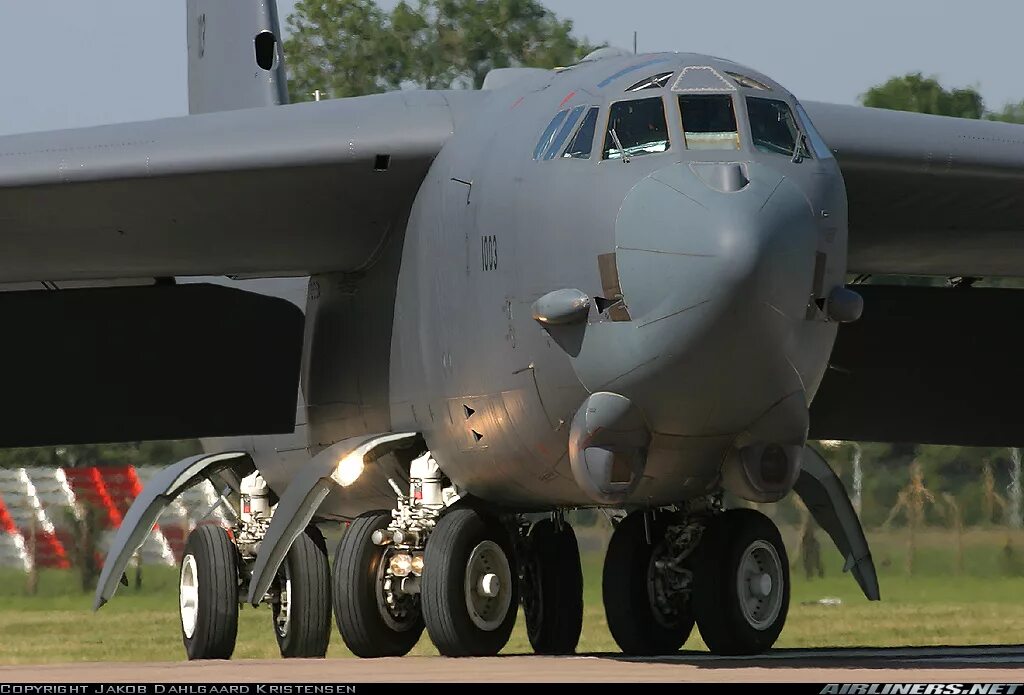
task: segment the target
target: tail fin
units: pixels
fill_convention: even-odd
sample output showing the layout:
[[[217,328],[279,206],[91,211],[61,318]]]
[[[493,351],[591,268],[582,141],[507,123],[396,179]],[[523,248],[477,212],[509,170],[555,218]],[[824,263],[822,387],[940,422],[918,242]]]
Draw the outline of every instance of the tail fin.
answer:
[[[280,34],[276,0],[187,0],[189,108],[193,114],[284,104],[288,101],[286,76],[279,38]]]

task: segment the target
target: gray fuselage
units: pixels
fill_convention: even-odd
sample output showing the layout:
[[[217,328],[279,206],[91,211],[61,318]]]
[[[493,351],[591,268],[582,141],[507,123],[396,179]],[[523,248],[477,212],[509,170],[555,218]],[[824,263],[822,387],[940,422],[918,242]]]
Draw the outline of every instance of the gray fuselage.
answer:
[[[837,332],[823,308],[831,289],[844,285],[848,218],[842,175],[792,96],[762,74],[723,60],[690,54],[655,54],[586,62],[567,70],[534,74],[485,93],[472,110],[457,117],[455,131],[434,162],[415,200],[404,230],[393,228],[365,272],[311,277],[303,373],[304,417],[292,438],[256,439],[257,462],[276,488],[287,483],[289,453],[305,457],[347,436],[382,431],[420,431],[447,476],[461,489],[490,502],[519,510],[593,505],[573,478],[568,455],[570,422],[589,394],[607,391],[627,397],[638,408],[651,434],[642,481],[629,498],[629,505],[667,505],[721,488],[722,463],[752,439],[806,437],[806,409],[821,380]],[[569,287],[597,299],[583,325],[548,331],[534,319],[531,307],[543,294]],[[363,494],[328,499],[322,512],[346,517],[385,503],[391,493],[379,481]],[[797,155],[780,146],[787,111],[799,125]],[[660,99],[667,131],[638,120],[636,113],[658,113],[657,103],[619,104]],[[588,157],[569,155],[582,150],[589,109],[598,108]],[[726,100],[734,113],[735,133],[722,121]],[[627,92],[628,87],[667,73],[650,87]],[[546,127],[563,111],[568,111],[545,142]],[[651,136],[637,135],[637,122],[651,129]]]

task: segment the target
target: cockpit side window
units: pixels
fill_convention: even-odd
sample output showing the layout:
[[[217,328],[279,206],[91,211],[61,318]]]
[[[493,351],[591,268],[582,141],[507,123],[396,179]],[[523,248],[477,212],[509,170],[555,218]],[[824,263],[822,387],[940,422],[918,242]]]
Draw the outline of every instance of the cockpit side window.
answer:
[[[756,149],[763,152],[793,156],[801,136],[799,129],[789,105],[785,101],[751,97],[747,97],[747,108],[750,121],[753,144]]]
[[[610,108],[607,132],[603,152],[603,159],[617,159],[623,157],[633,157],[663,152],[669,148],[670,142],[665,113],[663,99],[659,96],[650,98],[613,103]]]
[[[568,158],[589,159],[592,152],[594,139],[599,112],[599,108],[593,106],[588,112],[564,153],[563,157]]]
[[[796,104],[797,115],[805,133],[806,133],[815,157],[819,159],[824,159],[833,158],[833,154],[830,149],[814,126],[809,116],[801,104]]]
[[[689,150],[736,150],[740,148],[740,141],[732,96],[727,93],[717,95],[690,95],[678,97],[686,146]]]
[[[534,160],[540,159],[543,154],[547,149],[559,128],[562,124],[570,110],[566,109],[557,113],[550,122],[543,132],[535,148],[533,155]]]
[[[543,156],[543,160],[550,160],[556,157],[575,127],[578,122],[580,117],[587,108],[585,104],[572,109],[548,147]]]

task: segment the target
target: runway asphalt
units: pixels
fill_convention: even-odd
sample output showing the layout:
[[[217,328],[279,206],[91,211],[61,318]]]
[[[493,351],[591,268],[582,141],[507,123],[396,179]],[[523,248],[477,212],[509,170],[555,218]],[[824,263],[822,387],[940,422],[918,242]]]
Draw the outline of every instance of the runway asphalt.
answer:
[[[140,663],[118,662],[0,666],[0,682],[290,682],[318,682],[349,683],[406,681],[413,676],[417,682],[633,682],[687,681],[868,683],[887,682],[1024,682],[1024,646],[990,646],[986,647],[956,647],[775,650],[764,656],[735,658],[715,657],[705,653],[687,652],[660,658],[630,658],[615,654],[582,655],[571,657],[504,656],[492,658],[448,659],[437,657],[411,657],[373,660],[345,659],[319,660],[256,660]]]

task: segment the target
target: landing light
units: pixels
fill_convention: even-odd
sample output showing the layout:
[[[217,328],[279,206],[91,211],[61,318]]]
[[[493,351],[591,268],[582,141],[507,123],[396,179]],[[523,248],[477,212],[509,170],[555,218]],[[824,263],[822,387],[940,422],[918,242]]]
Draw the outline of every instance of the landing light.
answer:
[[[392,556],[389,565],[391,572],[394,576],[401,577],[406,577],[412,572],[413,560],[410,554],[400,553]]]
[[[348,487],[355,483],[364,470],[363,453],[360,449],[341,459],[331,477],[342,487]]]

